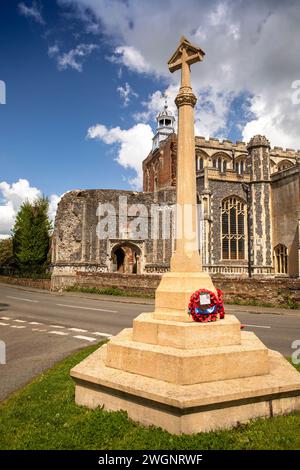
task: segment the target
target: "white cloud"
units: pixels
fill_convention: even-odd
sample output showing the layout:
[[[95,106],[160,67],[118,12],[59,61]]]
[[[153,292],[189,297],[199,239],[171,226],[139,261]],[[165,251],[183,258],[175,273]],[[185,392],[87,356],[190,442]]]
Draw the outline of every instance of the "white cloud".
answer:
[[[133,71],[141,73],[148,73],[151,69],[149,65],[146,61],[142,55],[139,50],[134,47],[130,46],[119,46],[114,50],[114,55],[110,57],[110,60],[115,63],[121,64]]]
[[[192,67],[192,76],[193,88],[200,99],[197,110],[199,118],[199,132],[212,135],[227,133],[223,128],[232,109],[234,98],[241,95],[253,96],[256,101],[260,96],[265,105],[264,111],[255,108],[255,118],[245,126],[244,137],[249,138],[251,132],[266,132],[272,141],[282,139],[282,145],[300,146],[300,134],[298,130],[300,125],[299,106],[293,105],[289,96],[292,81],[299,79],[300,33],[299,27],[300,17],[300,3],[294,0],[255,0],[251,2],[244,0],[237,1],[227,0],[186,0],[183,4],[177,1],[163,2],[156,0],[149,2],[145,0],[133,0],[108,2],[104,0],[60,0],[61,4],[80,5],[82,9],[90,9],[101,25],[101,33],[105,35],[116,52],[114,56],[117,61],[134,72],[152,74],[154,78],[162,77],[160,89],[178,84],[179,72],[172,75],[168,72],[167,61],[174,50],[182,33],[202,48],[207,53],[203,62]],[[208,107],[207,101],[208,97],[211,102]],[[237,121],[237,127],[241,127],[241,123]],[[142,112],[150,111],[146,107]]]
[[[49,46],[48,49],[48,54],[50,58],[55,57],[58,53],[59,55],[59,48],[57,44],[52,45],[54,46]]]
[[[127,82],[126,82],[123,88],[122,86],[117,87],[117,91],[119,92],[120,96],[123,100],[123,105],[126,107],[129,103],[131,99],[131,97],[138,97],[138,95]]]
[[[135,113],[134,118],[138,121],[146,122],[154,120],[158,114],[163,108],[165,103],[165,99],[167,99],[168,110],[175,116],[177,115],[177,109],[174,101],[176,96],[178,92],[178,84],[171,84],[163,93],[161,90],[157,90],[148,97],[148,101],[143,101],[142,103],[144,110],[140,112]]]
[[[49,208],[48,213],[49,217],[53,224],[55,219],[58,203],[59,203],[64,194],[63,194],[60,196],[59,196],[55,194],[51,194],[49,198]]]
[[[97,139],[109,145],[116,144],[117,146],[117,155],[115,159],[121,166],[127,169],[129,168],[134,170],[136,174],[134,178],[129,180],[130,184],[137,189],[141,189],[142,181],[142,162],[145,157],[151,151],[153,134],[151,127],[147,124],[140,123],[127,130],[120,129],[120,127],[117,127],[109,129],[100,123],[88,129],[87,137],[91,139]]]
[[[19,179],[17,182],[10,184],[6,182],[0,182],[0,238],[4,238],[10,235],[11,231],[15,222],[15,218],[22,204],[27,200],[32,203],[37,197],[42,197],[42,193],[37,187],[31,187],[29,181],[25,179]],[[54,220],[56,210],[60,197],[54,194],[49,197],[49,216],[51,220]]]
[[[20,2],[18,5],[19,12],[21,15],[32,19],[43,26],[45,23],[45,21],[42,15],[41,11],[37,5],[34,1],[31,6],[27,6],[24,2]]]
[[[99,47],[95,44],[82,44],[84,43],[78,45],[73,49],[69,51],[64,53],[60,53],[60,50],[57,44],[53,45],[48,48],[48,55],[52,58],[56,58],[57,64],[59,70],[66,70],[67,68],[71,68],[80,72],[82,71],[83,63],[86,57],[90,55],[94,50]]]

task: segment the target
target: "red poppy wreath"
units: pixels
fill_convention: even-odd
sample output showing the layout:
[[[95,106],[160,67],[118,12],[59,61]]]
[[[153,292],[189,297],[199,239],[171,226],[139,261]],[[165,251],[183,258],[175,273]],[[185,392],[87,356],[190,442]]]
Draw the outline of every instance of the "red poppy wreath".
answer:
[[[190,299],[188,310],[188,314],[192,316],[193,320],[197,322],[212,322],[224,318],[225,314],[223,302],[223,294],[221,290],[217,288],[217,295],[213,292],[206,289],[199,289],[193,293]]]

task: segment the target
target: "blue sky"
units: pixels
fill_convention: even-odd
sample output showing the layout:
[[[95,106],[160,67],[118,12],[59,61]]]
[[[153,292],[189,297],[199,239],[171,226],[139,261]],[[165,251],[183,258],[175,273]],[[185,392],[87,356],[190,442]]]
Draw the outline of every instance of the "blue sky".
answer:
[[[82,188],[98,188],[139,189],[141,181],[141,164],[151,146],[151,138],[155,128],[155,116],[163,105],[162,93],[167,93],[170,110],[175,112],[174,99],[178,89],[178,73],[170,75],[166,63],[183,34],[206,51],[205,60],[193,68],[193,85],[199,99],[196,110],[196,134],[238,140],[247,140],[256,133],[266,134],[273,145],[300,147],[299,126],[300,120],[299,107],[291,105],[291,83],[300,78],[298,59],[300,53],[299,38],[300,5],[298,1],[256,0],[250,3],[243,0],[187,0],[184,5],[180,0],[153,1],[141,0],[2,0],[0,6],[0,79],[6,83],[6,105],[0,105],[0,235],[8,234],[18,208],[26,197],[33,198],[42,193],[52,197],[52,217],[59,196],[68,190]]]
[[[155,90],[158,84],[145,77],[141,77],[124,69],[120,80],[117,74],[120,67],[104,58],[112,54],[112,50],[99,36],[96,40],[86,33],[76,40],[68,27],[63,27],[62,9],[57,6],[55,1],[43,2],[43,15],[47,20],[47,25],[42,25],[31,19],[18,14],[18,3],[12,0],[1,3],[0,30],[0,79],[5,80],[7,90],[6,105],[0,107],[0,138],[1,180],[12,182],[20,178],[27,178],[32,185],[42,189],[47,194],[55,193],[59,194],[74,188],[129,188],[129,183],[124,179],[133,175],[133,171],[127,171],[114,161],[112,149],[101,143],[86,139],[87,129],[95,123],[100,122],[108,126],[129,128],[134,124],[133,113],[141,108],[139,101]],[[48,56],[48,47],[60,41],[66,51],[70,50],[79,43],[96,43],[100,47],[86,58],[81,72],[69,67],[65,70],[59,70],[55,61]],[[122,86],[128,81],[139,95],[125,107],[117,90],[118,86]],[[80,34],[80,24],[74,29]]]

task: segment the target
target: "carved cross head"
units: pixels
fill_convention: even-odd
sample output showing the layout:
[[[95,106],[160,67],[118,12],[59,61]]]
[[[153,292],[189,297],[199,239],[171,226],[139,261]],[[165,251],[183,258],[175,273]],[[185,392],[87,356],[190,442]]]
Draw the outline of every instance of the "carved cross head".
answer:
[[[179,45],[176,50],[171,57],[168,62],[168,66],[171,73],[179,69],[183,68],[184,64],[190,65],[203,60],[205,54],[202,49],[197,47],[189,42],[184,36],[182,36]]]

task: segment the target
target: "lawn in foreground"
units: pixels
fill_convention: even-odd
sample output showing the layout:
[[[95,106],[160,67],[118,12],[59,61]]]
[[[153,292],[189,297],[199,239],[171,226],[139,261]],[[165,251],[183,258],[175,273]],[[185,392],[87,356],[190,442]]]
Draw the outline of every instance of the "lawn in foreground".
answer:
[[[71,356],[37,378],[30,384],[0,405],[0,449],[95,449],[99,450],[118,449],[176,449],[180,450],[197,449],[300,449],[300,413],[269,419],[260,419],[232,430],[188,435],[174,436],[158,428],[147,428],[140,426],[128,419],[125,412],[107,412],[99,408],[93,411],[86,408],[75,405],[74,398],[74,384],[69,375],[70,369],[99,346],[92,346]]]

